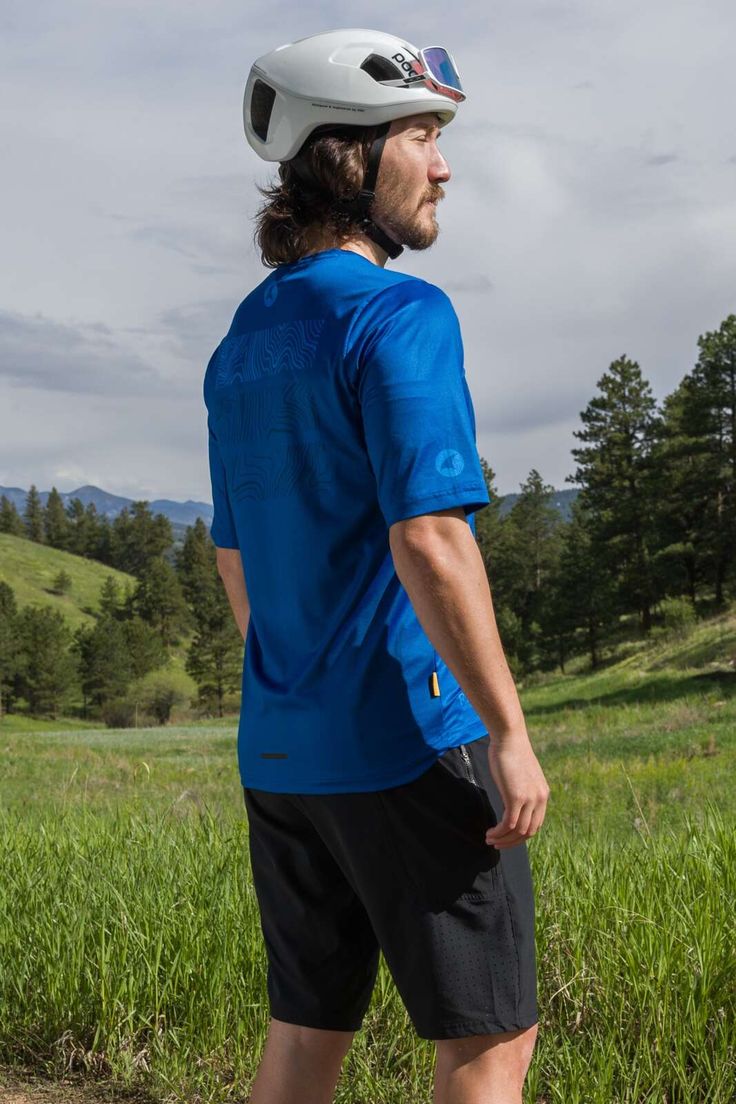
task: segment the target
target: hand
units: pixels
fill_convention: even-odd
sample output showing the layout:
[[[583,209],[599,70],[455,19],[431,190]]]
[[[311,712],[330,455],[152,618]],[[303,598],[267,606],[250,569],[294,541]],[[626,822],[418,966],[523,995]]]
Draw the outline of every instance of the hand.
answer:
[[[486,832],[485,839],[487,844],[500,848],[514,846],[535,835],[543,823],[550,790],[527,735],[523,734],[497,741],[492,738],[488,749],[488,759],[490,772],[504,802],[503,820]]]

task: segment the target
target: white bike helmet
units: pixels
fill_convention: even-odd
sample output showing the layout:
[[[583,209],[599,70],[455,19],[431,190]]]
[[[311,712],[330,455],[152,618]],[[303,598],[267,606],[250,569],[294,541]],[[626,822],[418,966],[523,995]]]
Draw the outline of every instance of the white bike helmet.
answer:
[[[366,29],[344,29],[317,34],[281,46],[258,58],[253,64],[246,85],[243,107],[244,129],[249,144],[264,161],[289,162],[304,183],[315,185],[300,155],[309,139],[317,133],[353,132],[368,127],[379,127],[378,136],[371,146],[364,182],[357,197],[340,205],[358,218],[364,232],[395,258],[404,250],[373,223],[369,216],[383,145],[392,120],[429,111],[438,114],[440,128],[453,120],[459,103],[466,99],[453,58],[443,46],[420,49],[394,35]]]

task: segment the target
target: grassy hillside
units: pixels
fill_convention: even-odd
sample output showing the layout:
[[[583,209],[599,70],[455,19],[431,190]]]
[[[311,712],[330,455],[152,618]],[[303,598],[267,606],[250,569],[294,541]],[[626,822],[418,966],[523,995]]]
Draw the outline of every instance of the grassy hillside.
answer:
[[[72,630],[92,620],[92,612],[97,610],[100,590],[107,575],[112,575],[123,591],[126,586],[131,588],[136,584],[133,576],[92,560],[5,533],[0,533],[0,580],[7,582],[14,590],[19,607],[31,604],[45,604],[61,612]],[[50,593],[54,578],[63,568],[73,580],[69,592],[63,596]]]

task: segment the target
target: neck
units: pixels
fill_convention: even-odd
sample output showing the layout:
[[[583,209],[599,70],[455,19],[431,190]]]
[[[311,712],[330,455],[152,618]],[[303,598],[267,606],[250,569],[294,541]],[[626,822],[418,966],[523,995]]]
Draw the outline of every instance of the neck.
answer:
[[[311,254],[334,248],[338,248],[357,253],[363,256],[380,267],[384,267],[389,258],[386,251],[365,234],[360,233],[348,239],[340,241],[324,239],[315,244],[305,255]]]
[[[354,239],[343,243],[341,248],[357,253],[365,257],[380,267],[384,267],[388,259],[388,254],[376,243],[365,235],[361,235],[360,239]]]

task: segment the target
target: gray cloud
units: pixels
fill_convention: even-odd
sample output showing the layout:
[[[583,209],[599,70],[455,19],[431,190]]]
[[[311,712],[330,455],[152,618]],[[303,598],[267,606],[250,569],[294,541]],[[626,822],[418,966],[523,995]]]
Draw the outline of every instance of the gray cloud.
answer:
[[[163,380],[136,352],[128,348],[108,326],[102,323],[63,323],[37,315],[32,317],[0,309],[0,377],[15,387],[68,392],[87,395],[104,394],[142,394],[163,391]]]
[[[234,311],[232,300],[223,298],[173,307],[158,314],[155,325],[158,329],[166,334],[169,346],[175,355],[183,359],[188,359],[197,366],[205,364],[230,325]]]
[[[674,153],[653,155],[645,159],[646,164],[654,166],[660,166],[669,164],[681,160],[678,154]]]

